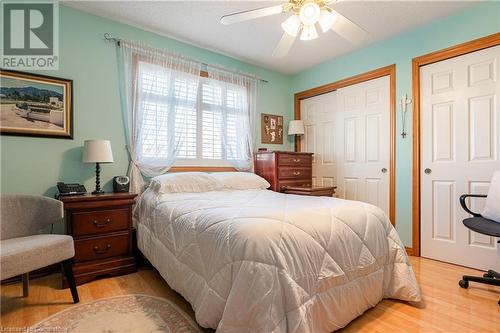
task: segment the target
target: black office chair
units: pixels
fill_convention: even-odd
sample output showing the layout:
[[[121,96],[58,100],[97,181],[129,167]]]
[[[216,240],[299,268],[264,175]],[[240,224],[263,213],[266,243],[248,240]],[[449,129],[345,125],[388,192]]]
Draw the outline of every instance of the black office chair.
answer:
[[[481,214],[472,212],[467,206],[465,201],[467,197],[486,198],[486,195],[476,195],[468,194],[460,196],[460,204],[464,210],[473,216],[473,217],[463,220],[464,225],[475,232],[494,237],[500,237],[500,223],[488,219],[481,216]],[[481,277],[464,275],[462,279],[459,282],[459,286],[466,289],[469,287],[469,281],[471,281],[496,286],[500,286],[500,273],[493,270],[489,270]],[[500,299],[498,303],[500,306]],[[500,243],[499,239],[497,243]]]

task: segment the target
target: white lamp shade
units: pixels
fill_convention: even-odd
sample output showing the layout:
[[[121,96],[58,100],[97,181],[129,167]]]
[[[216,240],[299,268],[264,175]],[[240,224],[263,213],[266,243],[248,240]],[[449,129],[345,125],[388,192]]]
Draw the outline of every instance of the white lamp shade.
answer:
[[[321,12],[320,18],[318,22],[323,32],[326,32],[331,29],[337,18],[337,15],[329,10],[325,9],[322,9]]]
[[[106,140],[85,140],[84,145],[82,161],[84,163],[110,163],[114,162],[112,152],[110,141]]]
[[[300,29],[301,25],[301,23],[299,17],[295,14],[291,16],[281,24],[281,25],[283,29],[287,34],[291,36],[296,37]]]
[[[303,4],[301,8],[299,14],[300,20],[303,24],[307,26],[309,25],[313,25],[319,20],[320,14],[320,8],[318,4],[317,5],[314,1],[310,1]]]
[[[304,124],[302,120],[293,120],[289,122],[288,133],[288,135],[302,135],[305,133]]]
[[[305,40],[303,41],[312,40],[318,38],[318,34],[314,25],[304,25],[303,29],[302,27],[302,32],[300,36],[300,40]]]

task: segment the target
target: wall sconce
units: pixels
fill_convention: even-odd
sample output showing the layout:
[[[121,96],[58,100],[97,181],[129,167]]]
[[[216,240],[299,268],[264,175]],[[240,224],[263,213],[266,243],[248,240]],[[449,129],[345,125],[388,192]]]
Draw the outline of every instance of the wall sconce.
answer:
[[[412,100],[408,98],[407,94],[404,94],[400,101],[400,105],[402,118],[402,131],[401,135],[403,139],[407,137],[406,129],[407,109],[408,105],[412,103]]]

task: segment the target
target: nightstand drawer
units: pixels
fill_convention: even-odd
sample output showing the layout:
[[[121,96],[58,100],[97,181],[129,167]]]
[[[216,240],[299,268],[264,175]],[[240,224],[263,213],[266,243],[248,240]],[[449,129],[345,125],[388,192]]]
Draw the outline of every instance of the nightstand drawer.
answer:
[[[294,194],[308,196],[322,196],[331,197],[334,195],[336,187],[335,186],[331,187],[308,186],[286,186],[283,192],[287,194]]]
[[[279,169],[278,174],[278,178],[281,179],[309,179],[312,177],[311,168],[303,168],[283,167]]]
[[[72,216],[72,224],[73,230],[72,234],[77,237],[85,235],[100,234],[129,229],[129,208],[124,208],[122,209],[112,209],[96,211],[80,212],[74,212]]]
[[[123,234],[114,234],[109,236],[97,237],[90,239],[75,240],[75,254],[74,261],[77,262],[87,261],[106,258],[128,254],[129,250],[130,235],[128,232]]]
[[[285,187],[292,186],[311,186],[311,180],[303,179],[305,180],[287,180],[279,181],[279,190],[280,192],[284,190]]]
[[[278,157],[278,165],[283,166],[299,166],[310,167],[312,162],[312,155],[308,154],[279,154]]]

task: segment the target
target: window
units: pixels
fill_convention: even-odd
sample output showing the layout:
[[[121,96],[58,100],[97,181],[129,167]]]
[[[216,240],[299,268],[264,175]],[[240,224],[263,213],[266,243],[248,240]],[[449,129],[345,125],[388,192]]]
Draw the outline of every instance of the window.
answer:
[[[144,159],[156,159],[168,156],[172,149],[177,149],[177,156],[175,165],[206,165],[223,166],[228,165],[227,161],[241,157],[243,152],[238,152],[238,138],[237,133],[240,122],[244,122],[246,104],[247,94],[245,87],[231,84],[203,77],[196,77],[164,69],[160,66],[139,61],[138,70],[139,117],[140,127],[140,156]]]

